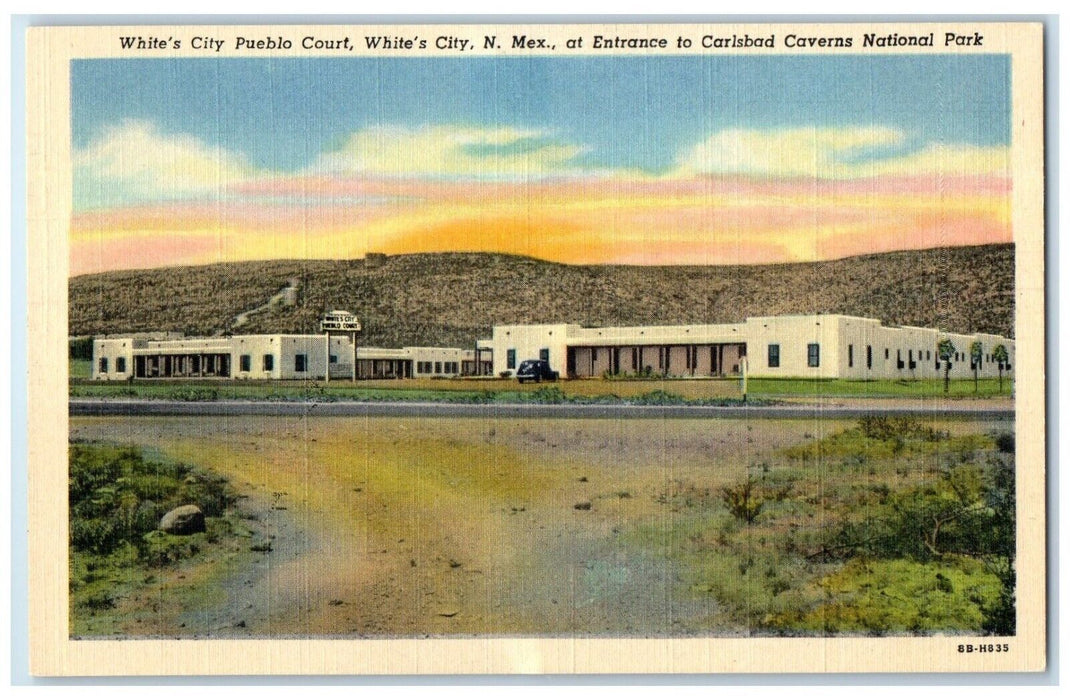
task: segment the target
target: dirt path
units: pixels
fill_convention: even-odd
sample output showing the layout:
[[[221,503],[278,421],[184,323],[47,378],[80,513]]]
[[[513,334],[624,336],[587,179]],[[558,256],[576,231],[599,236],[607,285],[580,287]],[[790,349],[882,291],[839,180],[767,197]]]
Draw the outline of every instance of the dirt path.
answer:
[[[225,603],[190,612],[213,636],[406,636],[486,634],[529,634],[681,636],[707,633],[713,599],[688,592],[670,561],[673,543],[660,535],[677,515],[671,493],[682,485],[712,491],[745,478],[748,466],[760,463],[779,449],[843,428],[844,421],[815,420],[425,419],[374,417],[231,416],[227,417],[71,418],[72,435],[136,443],[219,472],[250,497],[245,507],[273,536],[273,551],[259,558],[249,570],[227,580]]]
[[[245,325],[251,316],[265,311],[278,304],[292,305],[299,287],[300,282],[296,277],[288,280],[287,285],[261,305],[237,314],[230,323],[228,328],[217,331],[216,335],[221,335],[226,332],[235,330]]]

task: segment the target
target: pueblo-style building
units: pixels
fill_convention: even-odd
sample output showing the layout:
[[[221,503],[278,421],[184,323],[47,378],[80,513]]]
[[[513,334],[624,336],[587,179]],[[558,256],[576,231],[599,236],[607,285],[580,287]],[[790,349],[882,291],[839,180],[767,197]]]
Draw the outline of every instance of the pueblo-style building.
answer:
[[[94,340],[92,378],[97,380],[160,379],[350,379],[354,374],[354,357],[357,379],[385,379],[456,376],[490,372],[489,360],[477,367],[473,349],[422,347],[389,348],[355,347],[349,337],[336,335],[242,335],[171,340],[154,340],[128,337]]]
[[[921,379],[942,377],[945,369],[937,348],[945,338],[954,345],[949,376],[959,378],[986,377],[1009,376],[1015,360],[1013,340],[996,335],[947,333],[931,328],[883,325],[880,320],[840,314],[751,317],[739,323],[587,328],[574,324],[494,325],[491,338],[476,341],[472,348],[417,347],[391,348],[357,347],[347,335],[250,335],[156,340],[132,337],[98,339],[93,342],[93,380],[204,378],[253,379],[370,379],[467,376],[512,376],[525,359],[543,359],[563,377],[648,376],[687,378],[737,376],[744,370],[754,377],[874,379]],[[971,357],[971,345],[982,344],[978,362]],[[1007,361],[1000,363],[996,349],[1000,345],[1007,351]]]
[[[997,377],[1001,369],[993,351],[1001,344],[1009,355],[1001,370],[1007,376],[1014,362],[1014,340],[995,335],[946,333],[936,329],[904,326],[885,326],[878,320],[840,314],[750,317],[740,323],[588,328],[573,324],[506,325],[494,326],[492,340],[482,342],[492,356],[495,375],[511,372],[525,359],[543,359],[564,376],[645,375],[675,377],[711,377],[740,375],[745,360],[748,374],[755,377],[875,379],[915,379],[943,377],[944,367],[936,350],[941,340],[950,339],[956,349],[951,359],[951,378],[973,378],[971,344],[979,340],[983,349],[977,368],[979,377]]]

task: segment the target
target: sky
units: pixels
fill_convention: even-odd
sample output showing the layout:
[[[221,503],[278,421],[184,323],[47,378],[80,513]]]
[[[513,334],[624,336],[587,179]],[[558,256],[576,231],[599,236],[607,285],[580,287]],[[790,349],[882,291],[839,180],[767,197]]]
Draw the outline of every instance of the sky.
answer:
[[[821,260],[871,252],[1010,241],[1010,62],[1007,56],[713,56],[684,57],[143,59],[83,60],[71,64],[73,192],[71,275],[116,269],[284,258],[355,258],[371,252],[495,251],[586,264],[748,264]]]

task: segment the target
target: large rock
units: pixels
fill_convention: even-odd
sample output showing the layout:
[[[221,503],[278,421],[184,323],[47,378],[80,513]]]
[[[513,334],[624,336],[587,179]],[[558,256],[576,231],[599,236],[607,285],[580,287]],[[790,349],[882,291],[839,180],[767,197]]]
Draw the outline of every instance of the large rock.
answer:
[[[195,505],[184,505],[167,512],[160,521],[158,529],[170,534],[179,535],[188,535],[205,531],[205,516],[199,507]]]

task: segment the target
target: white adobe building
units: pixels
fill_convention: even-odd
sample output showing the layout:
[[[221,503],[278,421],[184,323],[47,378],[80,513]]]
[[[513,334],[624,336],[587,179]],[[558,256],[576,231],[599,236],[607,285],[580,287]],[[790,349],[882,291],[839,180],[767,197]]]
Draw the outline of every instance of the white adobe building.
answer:
[[[944,368],[937,355],[937,343],[948,338],[955,346],[950,377],[973,378],[970,345],[977,340],[983,345],[978,377],[998,377],[1001,368],[993,356],[996,345],[1003,345],[1009,354],[1002,373],[1009,377],[1016,358],[1014,340],[991,334],[953,334],[929,328],[884,325],[876,319],[831,314],[755,317],[733,324],[585,328],[575,324],[502,325],[493,327],[492,338],[477,341],[471,349],[428,347],[381,348],[357,347],[357,378],[402,378],[513,374],[524,359],[544,359],[564,377],[587,377],[644,373],[674,377],[710,377],[739,375],[744,357],[751,377],[877,379],[919,379],[943,377]],[[173,378],[303,379],[348,378],[353,375],[354,345],[348,336],[278,334],[156,340],[133,337],[99,339],[93,342],[93,380]]]
[[[1009,360],[1002,370],[1007,377],[1014,362],[1014,340],[991,334],[953,334],[929,328],[884,326],[878,319],[826,314],[754,317],[732,324],[585,328],[574,324],[512,325],[494,326],[492,339],[476,345],[492,354],[494,374],[514,372],[522,360],[543,359],[564,376],[575,377],[644,373],[681,377],[735,376],[741,372],[742,358],[746,357],[749,376],[762,377],[838,378],[855,379],[918,379],[943,377],[944,369],[937,356],[937,344],[949,338],[955,346],[950,377],[973,378],[969,345],[980,340],[983,349],[978,377],[998,377],[999,367],[991,353],[1001,343],[1008,351]]]
[[[298,335],[278,334],[156,340],[129,337],[94,340],[92,380],[112,380],[169,378],[292,379],[325,379],[329,368],[330,378],[348,379],[353,375],[354,345],[349,337],[334,335]],[[452,376],[476,373],[474,349],[417,347],[408,347],[397,349],[358,347],[356,353],[358,378],[398,378]],[[489,371],[489,363],[484,362],[484,371]]]

